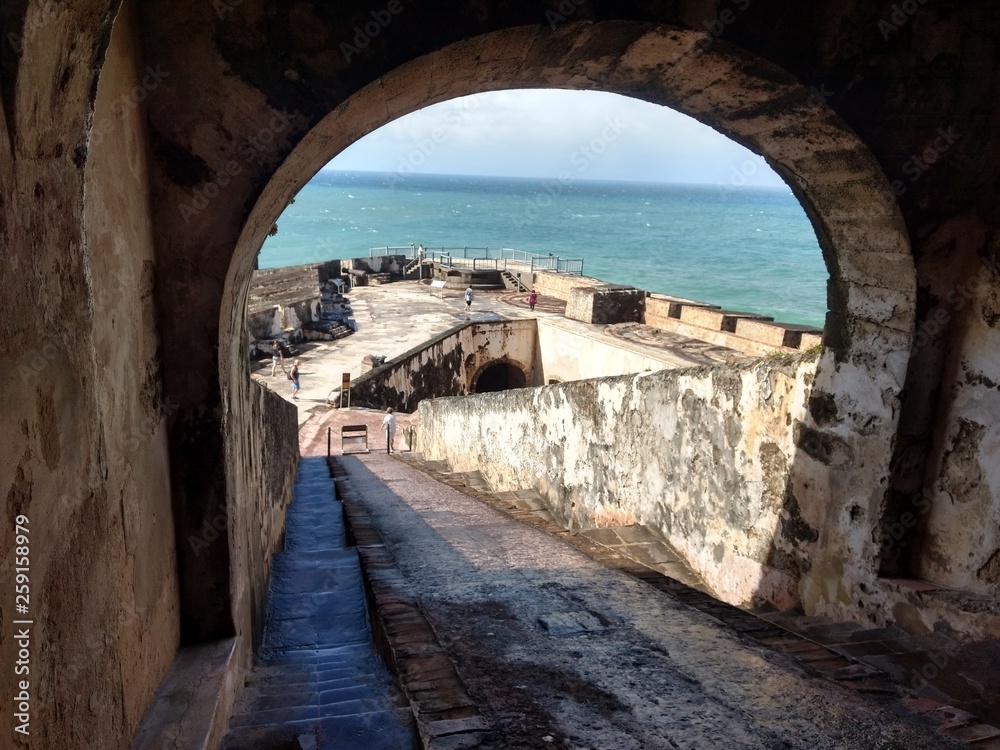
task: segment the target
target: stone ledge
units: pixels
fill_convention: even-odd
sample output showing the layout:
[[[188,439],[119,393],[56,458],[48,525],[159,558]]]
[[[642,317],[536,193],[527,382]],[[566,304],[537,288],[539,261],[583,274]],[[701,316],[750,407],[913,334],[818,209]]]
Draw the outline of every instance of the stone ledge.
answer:
[[[131,745],[131,750],[215,750],[224,736],[237,694],[238,680],[236,660],[237,638],[180,649],[145,713]]]

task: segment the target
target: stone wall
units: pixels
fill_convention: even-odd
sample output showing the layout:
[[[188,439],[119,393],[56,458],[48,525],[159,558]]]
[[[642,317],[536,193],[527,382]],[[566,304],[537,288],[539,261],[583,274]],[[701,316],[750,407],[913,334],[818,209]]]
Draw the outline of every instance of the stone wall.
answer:
[[[537,319],[539,351],[539,362],[541,373],[539,384],[555,380],[559,382],[611,376],[676,367],[676,363],[668,358],[660,359],[652,348],[636,346],[631,347],[621,340],[610,342],[602,338],[590,335],[578,325],[568,324],[563,319],[550,317]]]
[[[603,284],[598,286],[575,287],[571,290],[565,313],[568,318],[591,324],[610,324],[628,322],[641,322],[643,318],[645,291],[632,287],[613,284]]]
[[[30,715],[30,748],[96,747],[123,750],[174,656],[180,639],[179,601],[166,422],[176,406],[162,393],[155,302],[155,245],[150,218],[146,112],[133,95],[147,74],[140,60],[133,18],[126,8],[112,25],[108,11],[82,4],[45,6],[40,33],[24,37],[23,58],[33,65],[14,77],[6,66],[0,93],[6,114],[0,118],[0,282],[0,335],[7,355],[0,376],[3,427],[0,431],[0,491],[5,499],[4,525],[0,532],[0,581],[5,592],[0,627],[0,659],[5,700],[13,699],[15,649],[12,622],[15,517],[28,518],[31,635],[29,673]],[[12,725],[12,702],[0,712],[0,731],[5,747],[19,746]],[[94,52],[111,35],[107,56]],[[57,40],[70,40],[73,48],[61,49]]]
[[[386,255],[369,258],[357,258],[340,260],[343,272],[348,273],[352,270],[357,270],[375,274],[389,274],[393,276],[402,276],[405,266],[411,261],[404,255]]]
[[[179,638],[198,643],[243,628],[231,605],[230,567],[249,537],[189,559],[182,543],[171,565],[171,532],[183,540],[214,519],[241,467],[226,451],[246,438],[234,416],[250,408],[243,309],[258,250],[282,210],[320,166],[376,127],[427,105],[489,89],[536,87],[603,89],[641,97],[698,118],[764,156],[786,179],[812,219],[831,274],[826,340],[790,476],[805,527],[820,531],[800,590],[806,610],[838,618],[895,618],[874,576],[920,576],[996,599],[997,424],[1000,412],[998,213],[1000,129],[987,126],[999,113],[996,9],[985,2],[926,3],[902,25],[884,32],[887,3],[750,3],[716,35],[718,2],[581,4],[570,21],[550,29],[543,4],[526,2],[409,5],[375,43],[348,58],[331,53],[372,10],[363,3],[270,2],[26,0],[3,5],[0,141],[0,336],[9,360],[1,375],[0,481],[9,516],[26,512],[37,526],[32,579],[36,619],[35,745],[121,748]],[[120,284],[112,276],[119,267],[136,281]],[[7,712],[0,714],[0,734],[10,730]],[[3,658],[9,664],[11,639],[3,637]],[[128,31],[133,8],[138,33]]]
[[[390,406],[401,412],[414,412],[422,399],[470,393],[476,377],[487,364],[499,361],[507,362],[519,368],[525,375],[527,384],[538,384],[540,375],[536,366],[538,341],[534,320],[466,324],[446,332],[366,373],[352,383],[351,396],[352,404],[383,408]]]
[[[546,272],[535,272],[533,282],[533,290],[543,296],[553,297],[569,302],[572,290],[581,287],[601,286],[607,282],[589,277],[558,273],[544,271]]]
[[[209,523],[202,534],[183,540],[195,549],[204,549],[205,542],[232,546],[232,603],[241,666],[248,666],[252,646],[258,645],[261,637],[271,558],[282,546],[286,506],[291,500],[293,484],[298,463],[298,414],[295,406],[255,381],[247,378],[233,403],[241,405],[227,414],[227,430],[231,437],[226,448],[229,507],[218,509],[216,524]],[[224,530],[216,540],[209,541],[212,528],[224,523],[229,517],[228,535]]]
[[[301,328],[304,323],[315,322],[321,320],[321,302],[317,295],[311,298],[255,310],[247,315],[248,332],[251,340],[263,340],[280,337],[284,330]]]
[[[660,532],[723,599],[736,603],[769,601],[783,608],[797,604],[800,568],[809,562],[804,545],[816,541],[816,529],[806,526],[786,492],[816,362],[800,358],[781,364],[776,362],[668,371],[421,402],[416,447],[429,460],[447,460],[455,472],[480,470],[495,491],[535,488],[545,497],[553,513],[573,529],[639,523]]]

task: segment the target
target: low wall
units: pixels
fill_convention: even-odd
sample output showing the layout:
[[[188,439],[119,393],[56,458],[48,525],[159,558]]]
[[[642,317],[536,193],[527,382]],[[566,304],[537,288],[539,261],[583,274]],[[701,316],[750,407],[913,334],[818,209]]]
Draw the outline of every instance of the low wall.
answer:
[[[391,406],[398,411],[413,412],[421,400],[469,393],[476,375],[484,365],[494,361],[505,361],[517,366],[525,375],[527,384],[541,383],[537,368],[538,348],[535,320],[520,320],[465,324],[452,329],[366,373],[352,383],[351,394],[352,404],[383,408]]]
[[[359,270],[375,274],[389,274],[395,276],[401,276],[407,264],[411,261],[404,255],[386,255],[377,257],[344,259],[340,261],[342,270],[346,272],[353,270]]]
[[[811,358],[797,357],[786,361],[664,371],[420,403],[416,447],[428,460],[447,460],[455,472],[480,470],[496,492],[535,487],[546,499],[553,513],[573,529],[638,523],[660,532],[724,600],[739,604],[767,601],[784,608],[796,605],[803,543],[815,542],[816,532],[801,520],[794,498],[785,491],[795,453],[796,425],[803,418],[816,364]]]
[[[205,529],[201,538],[186,540],[196,547],[206,544],[231,544],[231,582],[233,614],[244,664],[251,647],[260,643],[266,602],[271,558],[282,546],[286,509],[291,500],[295,474],[299,459],[297,408],[250,378],[245,378],[237,408],[231,408],[227,421],[227,484],[229,528],[227,534],[224,526],[216,540],[210,529]],[[220,508],[220,515],[223,520],[228,509]]]
[[[539,384],[555,380],[560,382],[621,375],[677,367],[674,362],[666,358],[657,358],[653,349],[649,347],[628,347],[622,342],[609,342],[580,330],[579,326],[569,325],[557,318],[539,318],[537,323],[541,373]]]
[[[540,295],[557,298],[569,302],[572,290],[579,287],[604,286],[607,282],[589,277],[551,272],[534,272],[533,290]]]
[[[786,352],[805,351],[822,344],[822,330],[810,326],[778,323],[750,313],[727,312],[714,305],[659,294],[647,296],[643,321],[646,325],[755,356],[761,356],[777,350]]]
[[[304,323],[318,322],[321,318],[321,303],[318,294],[317,295],[294,302],[256,310],[248,313],[247,318],[247,326],[251,340],[265,340],[279,337],[285,329],[300,329]]]

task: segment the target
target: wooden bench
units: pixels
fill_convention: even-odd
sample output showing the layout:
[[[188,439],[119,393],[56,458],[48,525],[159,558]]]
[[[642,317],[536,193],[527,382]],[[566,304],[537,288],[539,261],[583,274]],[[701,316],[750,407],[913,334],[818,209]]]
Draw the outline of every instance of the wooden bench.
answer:
[[[342,454],[355,453],[369,453],[368,445],[367,426],[362,424],[360,425],[346,425],[342,427]]]

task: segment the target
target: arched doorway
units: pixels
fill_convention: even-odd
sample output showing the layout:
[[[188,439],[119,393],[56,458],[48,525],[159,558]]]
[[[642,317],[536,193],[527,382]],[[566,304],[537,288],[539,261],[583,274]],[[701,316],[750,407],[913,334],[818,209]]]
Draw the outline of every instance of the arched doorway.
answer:
[[[808,488],[809,504],[799,510],[809,524],[821,530],[812,572],[803,583],[803,599],[809,608],[843,616],[855,600],[845,582],[869,580],[874,574],[878,552],[874,530],[880,516],[912,336],[915,300],[914,269],[905,228],[885,176],[860,140],[813,91],[776,66],[698,32],[640,23],[568,24],[548,33],[531,26],[485,35],[468,44],[453,45],[399,67],[358,92],[316,125],[300,142],[262,190],[244,226],[227,277],[220,322],[220,363],[223,392],[237,398],[248,380],[240,339],[250,272],[265,235],[290,199],[321,166],[359,137],[421,106],[480,91],[519,87],[601,89],[668,106],[700,120],[761,155],[791,186],[814,224],[830,275],[825,347],[812,389],[810,413],[804,416],[791,483]],[[825,535],[824,529],[839,526],[845,509],[861,508],[868,523],[846,534]],[[532,47],[556,44],[566,51],[560,65],[533,61]],[[227,425],[230,440],[240,433],[239,425]],[[820,558],[838,561],[833,567],[820,564]]]
[[[470,388],[470,393],[481,393],[496,392],[525,387],[527,380],[524,372],[518,365],[506,360],[498,360],[486,364],[474,375]]]

